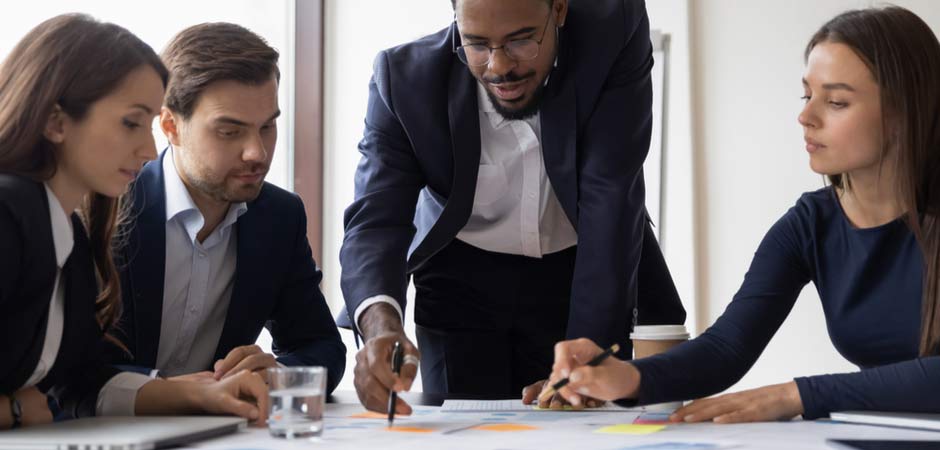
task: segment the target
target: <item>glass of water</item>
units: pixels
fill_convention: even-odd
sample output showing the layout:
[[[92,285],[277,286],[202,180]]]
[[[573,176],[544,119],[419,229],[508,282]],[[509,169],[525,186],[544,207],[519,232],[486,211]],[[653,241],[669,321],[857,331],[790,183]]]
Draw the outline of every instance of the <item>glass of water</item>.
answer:
[[[324,367],[279,367],[267,369],[269,380],[270,411],[268,417],[269,432],[272,436],[291,439],[316,437],[322,435],[325,403],[327,371]]]

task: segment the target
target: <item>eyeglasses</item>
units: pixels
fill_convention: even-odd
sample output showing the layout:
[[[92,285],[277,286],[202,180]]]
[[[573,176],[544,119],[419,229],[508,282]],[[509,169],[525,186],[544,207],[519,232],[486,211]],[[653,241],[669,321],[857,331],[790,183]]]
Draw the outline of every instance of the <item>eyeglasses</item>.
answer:
[[[461,62],[472,67],[478,67],[487,65],[491,62],[493,52],[497,50],[502,49],[506,56],[515,61],[526,61],[534,59],[538,56],[541,44],[547,31],[547,27],[552,16],[551,12],[547,18],[542,32],[542,36],[537,40],[531,38],[523,39],[511,40],[500,46],[494,47],[490,47],[484,44],[468,44],[456,47],[454,50]],[[452,40],[455,40],[456,31],[452,36]]]

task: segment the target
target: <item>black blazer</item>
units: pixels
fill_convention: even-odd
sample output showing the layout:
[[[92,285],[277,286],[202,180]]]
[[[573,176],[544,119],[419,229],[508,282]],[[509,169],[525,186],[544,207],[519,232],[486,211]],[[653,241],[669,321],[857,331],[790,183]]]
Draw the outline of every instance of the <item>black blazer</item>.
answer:
[[[346,350],[319,286],[323,274],[316,266],[306,235],[307,230],[304,206],[298,196],[266,182],[258,197],[248,204],[248,210],[237,221],[237,258],[232,296],[214,358],[222,359],[235,347],[254,343],[263,327],[268,327],[273,339],[273,349],[279,362],[287,366],[306,365],[325,366],[328,371],[328,390],[332,391],[343,376],[346,359]],[[121,352],[115,352],[112,362],[150,368],[155,367],[161,331],[166,251],[166,203],[164,183],[163,160],[170,152],[164,151],[158,160],[146,164],[132,188],[133,204],[127,244],[122,251],[121,271],[123,294],[123,313],[117,334],[134,356],[129,359]]]
[[[43,347],[51,296],[55,280],[56,264],[48,199],[43,184],[15,175],[0,174],[0,341],[3,347],[3,356],[0,360],[0,393],[10,393],[21,387],[31,375],[39,360]],[[89,242],[83,225],[76,214],[71,215],[75,246],[63,269],[65,288],[64,330],[59,352],[51,371],[38,384],[39,389],[55,397],[66,412],[74,416],[94,416],[99,389],[119,371],[107,364],[96,350],[103,335],[95,317],[95,301],[98,292]]]
[[[648,20],[643,0],[571,0],[565,26],[560,30],[558,58],[539,106],[544,166],[559,201],[579,236],[573,279],[567,338],[588,337],[603,346],[627,342],[638,294],[638,273],[647,272],[650,291],[668,293],[667,308],[653,308],[660,317],[639,313],[654,323],[684,323],[685,315],[657,246],[649,251],[651,266],[639,267],[646,243],[654,242],[649,234],[642,166],[648,152],[652,120],[652,94],[650,72],[653,63]],[[380,294],[392,295],[404,306],[408,276],[454,238],[471,215],[481,149],[476,80],[454,53],[460,39],[454,24],[436,34],[381,52],[375,60],[360,151],[362,155],[355,177],[355,200],[345,212],[345,239],[341,250],[342,286],[349,315],[365,298]],[[660,280],[668,285],[652,286]]]

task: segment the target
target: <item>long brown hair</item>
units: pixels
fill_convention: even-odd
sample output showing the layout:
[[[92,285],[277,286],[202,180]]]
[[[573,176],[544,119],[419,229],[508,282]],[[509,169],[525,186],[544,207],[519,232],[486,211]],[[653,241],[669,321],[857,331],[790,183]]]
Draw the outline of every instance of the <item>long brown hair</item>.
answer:
[[[924,261],[921,337],[919,351],[921,356],[940,355],[940,243],[940,83],[940,43],[928,25],[915,14],[901,7],[889,6],[850,11],[840,14],[825,24],[810,40],[805,53],[806,58],[817,44],[825,42],[841,43],[851,48],[868,67],[880,89],[884,137],[882,158],[893,158],[896,164],[897,202],[905,213],[905,220],[919,243]],[[844,175],[831,175],[830,182],[840,190],[851,183]]]
[[[13,173],[39,181],[47,181],[56,173],[58,155],[56,147],[42,135],[48,118],[57,105],[73,120],[82,120],[92,104],[112,92],[131,71],[142,66],[153,67],[166,85],[168,76],[167,71],[152,48],[124,28],[113,24],[100,22],[86,15],[66,14],[44,21],[24,36],[0,66],[0,172]],[[103,331],[107,332],[120,317],[121,293],[119,277],[112,255],[116,244],[115,232],[123,216],[122,198],[116,199],[92,192],[84,200],[80,213],[89,235],[99,288],[96,304],[96,317]]]

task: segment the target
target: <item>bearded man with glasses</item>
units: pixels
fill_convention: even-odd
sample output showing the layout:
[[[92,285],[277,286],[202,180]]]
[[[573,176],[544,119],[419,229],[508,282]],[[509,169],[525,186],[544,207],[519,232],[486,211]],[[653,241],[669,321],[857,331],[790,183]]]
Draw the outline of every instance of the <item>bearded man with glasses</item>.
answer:
[[[585,336],[604,346],[619,342],[622,358],[630,358],[629,334],[636,313],[641,323],[682,324],[686,317],[645,212],[642,166],[648,150],[652,122],[650,70],[653,64],[648,21],[643,0],[454,0],[455,22],[440,32],[380,53],[375,61],[353,201],[345,213],[345,237],[340,257],[347,313],[340,317],[365,343],[357,355],[355,383],[360,400],[369,410],[385,412],[390,391],[409,391],[420,364],[424,392],[534,400],[552,367],[554,342]],[[402,322],[409,276],[414,276],[417,347],[404,334]],[[389,362],[395,342],[400,342],[405,354],[401,375],[394,375]],[[396,412],[408,414],[412,408],[399,397]]]

